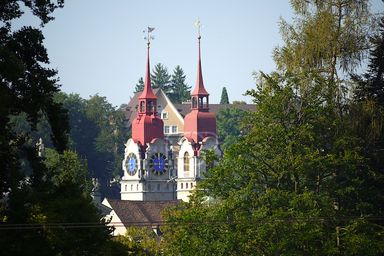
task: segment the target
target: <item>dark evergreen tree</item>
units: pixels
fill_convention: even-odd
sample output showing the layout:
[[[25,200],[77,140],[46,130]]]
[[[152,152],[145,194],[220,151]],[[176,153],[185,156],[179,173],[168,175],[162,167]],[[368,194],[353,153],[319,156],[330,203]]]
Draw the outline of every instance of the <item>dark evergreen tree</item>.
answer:
[[[226,88],[227,87],[223,87],[221,97],[220,104],[229,104],[229,100],[228,95]]]
[[[141,78],[139,79],[137,85],[136,83],[134,92],[135,94],[139,92],[143,91],[144,87],[144,84],[143,77],[139,77]]]
[[[356,81],[358,85],[355,90],[355,99],[358,101],[372,100],[380,104],[380,105],[384,105],[384,18],[381,18],[379,25],[379,33],[371,38],[371,42],[373,46],[370,52],[370,61],[368,66],[368,70],[363,76],[351,75],[355,82]]]
[[[59,90],[56,71],[46,67],[49,63],[47,52],[43,44],[43,35],[41,29],[27,26],[14,31],[11,23],[23,15],[22,4],[41,20],[42,26],[54,18],[50,15],[55,9],[63,6],[63,0],[7,0],[0,3],[0,196],[0,246],[2,255],[26,255],[30,254],[49,255],[89,255],[102,254],[104,244],[108,243],[110,230],[100,221],[101,217],[90,198],[86,180],[87,172],[86,167],[74,152],[66,151],[69,129],[67,112],[59,102],[55,101],[54,96]],[[38,157],[33,136],[38,124],[44,120],[45,133],[50,134],[50,143],[56,150],[54,159],[50,158]],[[26,132],[20,134],[15,132],[20,127],[16,127],[14,120],[20,117],[26,122]],[[80,223],[93,223],[94,227],[79,227]],[[29,170],[28,176],[21,171],[25,169]]]
[[[169,96],[172,102],[175,103],[181,103],[190,99],[190,93],[191,87],[186,84],[185,81],[186,76],[184,73],[183,69],[178,65],[174,70],[171,81],[171,86]]]
[[[350,111],[353,126],[356,136],[360,138],[362,142],[362,146],[365,157],[369,160],[368,164],[371,169],[372,175],[366,175],[371,179],[366,189],[372,192],[366,199],[373,205],[384,205],[384,199],[381,195],[383,194],[384,168],[384,16],[379,23],[379,33],[371,38],[372,47],[369,60],[368,71],[361,76],[355,75],[351,75],[357,85],[355,89],[354,101],[351,106]],[[384,214],[384,207],[376,207],[375,214],[380,216]]]
[[[161,88],[165,93],[169,94],[171,91],[170,84],[171,86],[171,77],[168,73],[168,71],[166,67],[160,63],[159,63],[157,64],[156,64],[153,71],[152,70],[151,78],[152,88]]]
[[[17,185],[21,177],[18,173],[20,151],[21,147],[28,138],[14,134],[12,125],[9,121],[10,115],[18,115],[25,112],[29,124],[34,130],[40,117],[45,116],[49,122],[51,138],[54,146],[61,152],[66,148],[68,127],[66,111],[60,105],[53,101],[53,94],[59,90],[56,76],[57,72],[45,66],[50,63],[47,52],[43,44],[44,37],[40,29],[25,26],[18,30],[12,30],[12,22],[22,16],[23,12],[20,7],[20,3],[24,2],[27,8],[31,9],[34,15],[38,17],[43,25],[54,19],[51,15],[54,10],[63,5],[63,0],[51,1],[47,0],[41,1],[34,0],[30,1],[2,1],[0,11],[0,98],[0,163],[1,167],[0,178],[0,192],[6,191],[11,187]]]

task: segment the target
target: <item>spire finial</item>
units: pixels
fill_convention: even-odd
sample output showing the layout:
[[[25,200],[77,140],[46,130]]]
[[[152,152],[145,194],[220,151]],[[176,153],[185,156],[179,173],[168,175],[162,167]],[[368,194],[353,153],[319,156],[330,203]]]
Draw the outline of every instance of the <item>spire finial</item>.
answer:
[[[196,84],[195,88],[191,94],[192,96],[195,95],[195,96],[198,95],[203,96],[201,95],[207,96],[209,95],[207,91],[205,90],[203,80],[201,62],[201,54],[200,45],[201,33],[200,35],[202,25],[201,24],[199,19],[198,18],[194,25],[197,27],[198,31],[198,60],[197,77]]]
[[[144,31],[142,32],[147,34],[144,36],[144,38],[147,42],[147,46],[149,49],[150,45],[150,43],[153,39],[154,41],[154,36],[150,33],[153,32],[155,28],[154,27],[150,27],[148,26],[146,30],[142,30]]]
[[[196,28],[197,26],[198,34],[198,38],[200,41],[201,37],[201,29],[202,25],[199,18],[198,18],[195,23]]]
[[[141,99],[156,99],[156,97],[153,92],[151,87],[150,68],[150,46],[151,40],[155,39],[154,38],[151,34],[151,32],[156,28],[151,27],[147,27],[147,29],[143,31],[143,32],[147,34],[144,38],[147,42],[147,56],[146,73],[144,81],[144,88],[142,94],[138,97]]]

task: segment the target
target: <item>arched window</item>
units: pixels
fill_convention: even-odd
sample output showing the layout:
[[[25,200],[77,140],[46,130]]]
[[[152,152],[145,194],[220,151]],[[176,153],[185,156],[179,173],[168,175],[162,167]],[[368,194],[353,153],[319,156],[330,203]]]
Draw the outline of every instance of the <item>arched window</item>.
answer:
[[[133,184],[131,184],[131,189],[129,190],[133,191]]]
[[[127,191],[127,185],[125,185],[125,191]]]
[[[140,110],[138,111],[142,112],[145,112],[145,101],[140,101]]]
[[[208,97],[204,97],[202,98],[203,104],[203,108],[208,108]]]
[[[147,112],[154,112],[154,106],[153,101],[149,100],[147,103]]]
[[[186,189],[188,189],[188,183],[186,183]]]
[[[184,172],[189,172],[190,168],[189,163],[189,156],[188,152],[185,152],[183,160],[184,162]]]
[[[183,189],[183,183],[181,183],[181,189]]]
[[[203,97],[199,97],[199,109],[202,108],[203,108]]]
[[[197,97],[192,97],[192,108],[197,108]]]
[[[137,183],[136,190],[137,192],[139,189],[139,185]]]

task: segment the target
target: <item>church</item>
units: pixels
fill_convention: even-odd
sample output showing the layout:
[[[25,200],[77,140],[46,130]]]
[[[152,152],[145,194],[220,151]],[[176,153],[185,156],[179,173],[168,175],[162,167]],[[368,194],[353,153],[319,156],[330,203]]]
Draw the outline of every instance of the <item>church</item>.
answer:
[[[120,182],[120,200],[103,199],[103,205],[110,210],[106,217],[111,219],[111,223],[123,223],[117,229],[115,235],[125,235],[126,227],[135,222],[134,216],[139,215],[141,222],[144,218],[156,229],[161,219],[159,214],[164,207],[176,204],[181,200],[188,201],[191,194],[199,180],[203,179],[207,168],[203,155],[204,150],[212,150],[218,156],[222,155],[216,133],[216,119],[214,113],[210,112],[209,103],[209,94],[204,85],[202,71],[200,45],[201,37],[199,33],[198,38],[198,57],[197,78],[195,87],[191,94],[190,112],[183,119],[183,130],[179,139],[168,140],[164,133],[164,123],[158,112],[158,98],[151,85],[150,68],[150,36],[147,42],[147,52],[146,71],[143,90],[138,97],[137,115],[131,120],[132,136],[125,142],[125,151],[122,166],[124,173]],[[126,212],[136,208],[138,212]]]

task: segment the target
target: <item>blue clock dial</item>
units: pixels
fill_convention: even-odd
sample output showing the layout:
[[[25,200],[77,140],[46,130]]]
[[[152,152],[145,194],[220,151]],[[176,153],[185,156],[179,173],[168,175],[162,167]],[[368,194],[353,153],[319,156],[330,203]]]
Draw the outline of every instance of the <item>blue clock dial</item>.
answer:
[[[149,162],[150,166],[150,168],[154,174],[161,175],[163,174],[167,171],[168,167],[168,163],[167,159],[165,155],[161,153],[157,153],[153,155],[152,156]]]
[[[131,153],[130,153],[127,158],[126,162],[126,166],[128,173],[128,174],[132,176],[136,174],[137,168],[137,159],[135,154]]]

